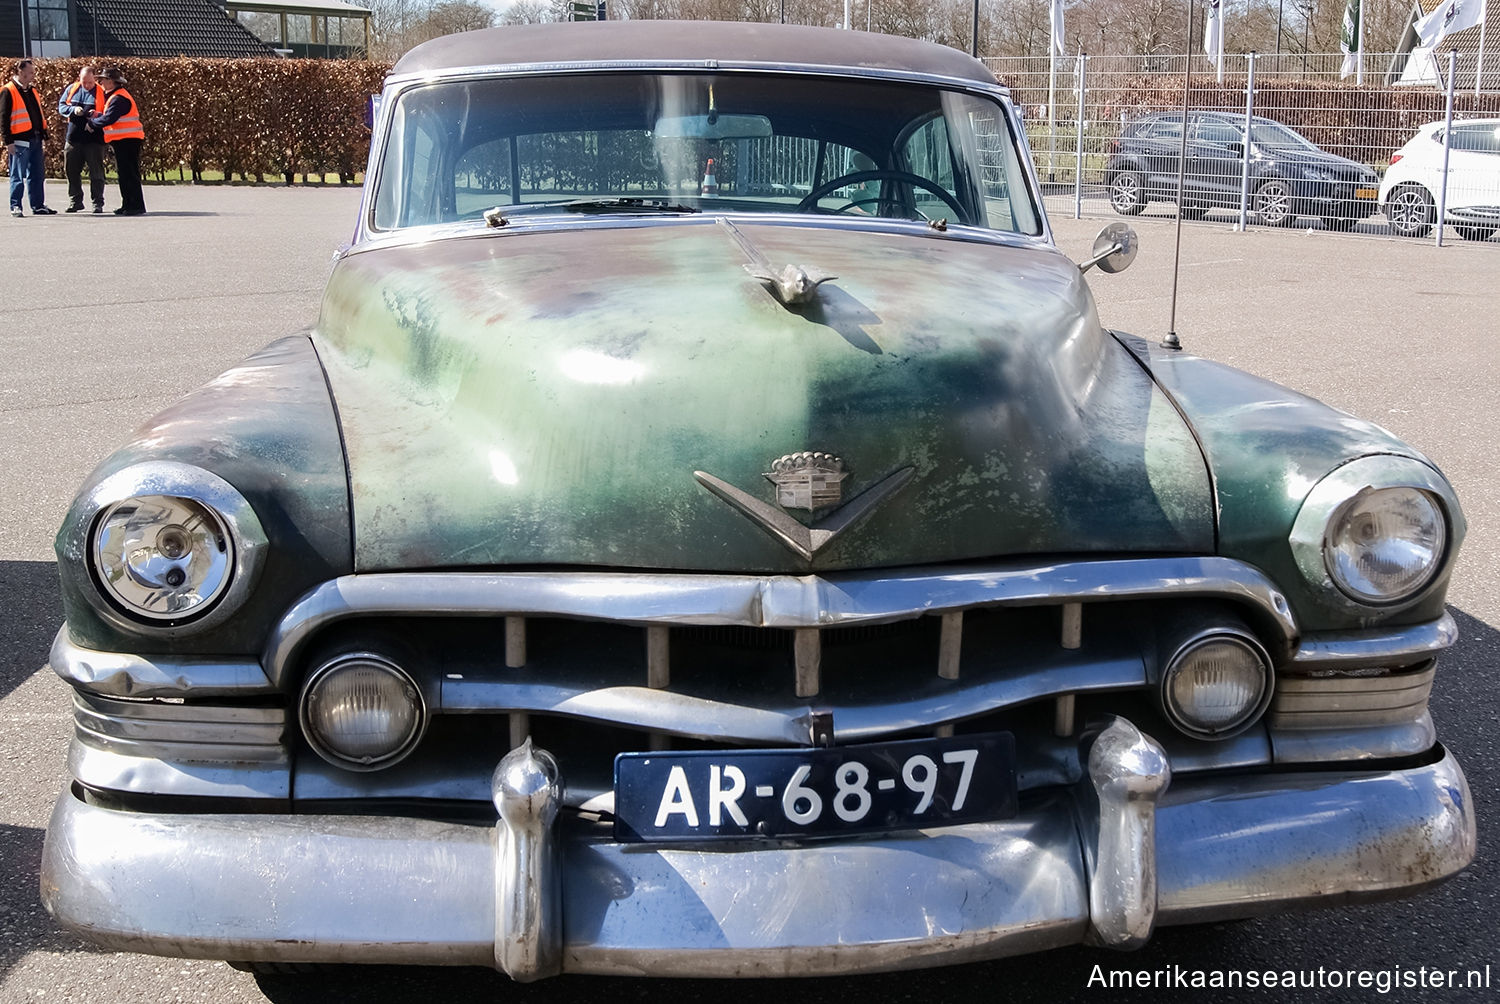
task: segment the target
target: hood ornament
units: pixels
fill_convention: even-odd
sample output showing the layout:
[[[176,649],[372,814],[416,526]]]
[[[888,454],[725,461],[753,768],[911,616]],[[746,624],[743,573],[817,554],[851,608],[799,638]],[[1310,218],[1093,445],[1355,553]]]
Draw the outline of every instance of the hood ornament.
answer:
[[[763,476],[776,485],[778,508],[706,472],[694,471],[694,478],[706,489],[739,511],[780,543],[806,560],[810,560],[844,531],[866,517],[880,504],[900,490],[914,474],[914,467],[903,467],[889,474],[844,504],[839,505],[843,482],[848,476],[841,459],[831,454],[807,451],[783,456],[770,465],[772,470]],[[812,512],[831,505],[838,507],[810,525],[805,525],[784,511],[792,507]]]
[[[777,271],[762,252],[732,223],[721,217],[718,222],[735,241],[750,262],[744,266],[747,273],[763,283],[782,304],[788,307],[806,305],[815,299],[818,285],[837,277],[833,275],[810,271],[802,266],[790,262]]]
[[[777,486],[776,501],[782,508],[812,511],[839,503],[842,495],[842,483],[848,476],[839,457],[819,452],[802,452],[784,456],[772,462],[771,471],[763,475]]]

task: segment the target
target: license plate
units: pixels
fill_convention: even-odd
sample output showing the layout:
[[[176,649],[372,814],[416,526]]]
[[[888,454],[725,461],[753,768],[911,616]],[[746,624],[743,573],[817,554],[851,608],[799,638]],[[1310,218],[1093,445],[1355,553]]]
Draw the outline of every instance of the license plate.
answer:
[[[835,835],[899,830],[1011,817],[1017,812],[1014,739],[1009,732],[825,748],[627,753],[616,756],[614,838],[620,842],[695,841],[709,839]]]
[[[1374,188],[1355,188],[1355,197],[1359,199],[1375,199],[1378,195],[1378,190]]]

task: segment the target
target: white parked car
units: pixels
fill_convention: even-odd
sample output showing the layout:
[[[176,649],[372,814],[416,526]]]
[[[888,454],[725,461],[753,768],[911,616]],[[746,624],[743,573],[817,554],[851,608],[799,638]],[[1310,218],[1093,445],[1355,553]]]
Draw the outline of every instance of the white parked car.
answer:
[[[1445,218],[1465,240],[1486,240],[1500,228],[1500,117],[1454,122],[1450,144]],[[1420,238],[1429,233],[1435,221],[1442,179],[1445,123],[1440,121],[1421,126],[1415,136],[1391,157],[1390,165],[1381,184],[1378,201],[1396,234]]]

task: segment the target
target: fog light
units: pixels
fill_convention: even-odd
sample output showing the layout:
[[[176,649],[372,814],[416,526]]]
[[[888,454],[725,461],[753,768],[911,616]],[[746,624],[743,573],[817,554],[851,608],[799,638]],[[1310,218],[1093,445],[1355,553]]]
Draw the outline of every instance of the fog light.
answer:
[[[382,656],[362,653],[340,656],[314,670],[305,684],[300,705],[300,717],[304,732],[313,749],[334,765],[353,770],[375,770],[391,766],[406,756],[418,744],[426,725],[426,709],[419,689],[406,671]]]
[[[1160,694],[1166,714],[1181,731],[1196,738],[1209,739],[1228,738],[1244,730],[1269,705],[1272,679],[1270,660],[1258,643],[1244,635],[1216,632],[1194,638],[1181,647],[1171,659],[1162,677]]]

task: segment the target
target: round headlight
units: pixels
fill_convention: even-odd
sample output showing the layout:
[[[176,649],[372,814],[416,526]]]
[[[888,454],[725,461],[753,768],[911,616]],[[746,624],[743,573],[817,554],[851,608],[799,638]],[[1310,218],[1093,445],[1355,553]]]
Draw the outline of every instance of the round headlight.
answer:
[[[1237,734],[1250,724],[1269,704],[1272,679],[1270,661],[1258,643],[1240,635],[1215,633],[1189,641],[1177,651],[1168,664],[1162,678],[1161,697],[1168,716],[1181,731],[1196,738],[1221,739]]]
[[[308,741],[318,753],[334,765],[355,770],[375,770],[393,765],[415,748],[426,726],[425,706],[419,688],[403,669],[381,656],[365,653],[340,656],[314,670],[303,689],[299,715]]]
[[[1390,487],[1362,492],[1343,506],[1330,521],[1324,541],[1324,562],[1334,583],[1349,596],[1364,603],[1393,603],[1407,598],[1421,590],[1435,575],[1443,555],[1446,541],[1446,524],[1438,505],[1427,492],[1411,487]]]
[[[220,514],[195,499],[144,494],[114,504],[100,517],[94,543],[94,562],[105,591],[130,614],[155,621],[179,620],[206,612],[228,586],[236,559],[232,539]]]

